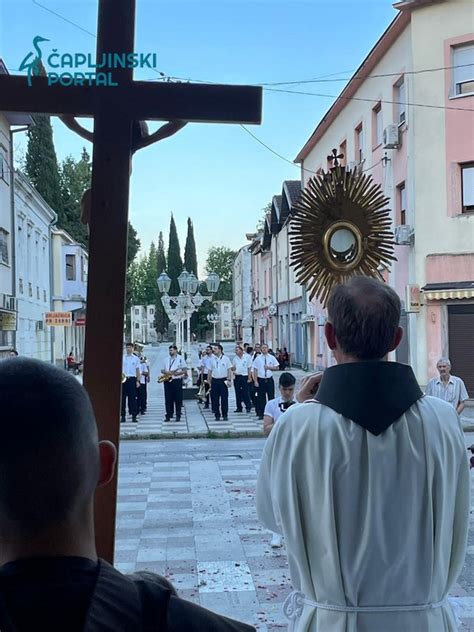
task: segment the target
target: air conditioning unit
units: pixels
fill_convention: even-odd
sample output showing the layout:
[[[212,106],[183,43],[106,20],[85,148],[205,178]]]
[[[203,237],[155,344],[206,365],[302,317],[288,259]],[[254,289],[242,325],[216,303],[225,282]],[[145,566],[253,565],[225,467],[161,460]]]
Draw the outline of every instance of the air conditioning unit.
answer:
[[[383,147],[386,149],[394,149],[399,147],[400,145],[399,127],[395,124],[391,124],[386,127],[383,132]]]
[[[414,229],[409,225],[401,225],[395,226],[395,242],[399,245],[412,245],[414,241]]]

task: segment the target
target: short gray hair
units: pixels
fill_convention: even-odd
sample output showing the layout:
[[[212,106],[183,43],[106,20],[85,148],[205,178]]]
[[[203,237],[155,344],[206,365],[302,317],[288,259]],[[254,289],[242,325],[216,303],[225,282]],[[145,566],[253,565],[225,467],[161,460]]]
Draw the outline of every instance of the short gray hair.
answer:
[[[329,297],[328,304],[328,317],[334,328],[335,335],[342,350],[347,354],[361,360],[381,359],[388,353],[400,323],[401,303],[397,294],[392,288],[381,281],[366,276],[355,276],[346,283],[334,287]]]
[[[445,357],[441,357],[437,362],[437,367],[440,363],[447,364],[451,369],[451,363],[449,359],[450,358]]]

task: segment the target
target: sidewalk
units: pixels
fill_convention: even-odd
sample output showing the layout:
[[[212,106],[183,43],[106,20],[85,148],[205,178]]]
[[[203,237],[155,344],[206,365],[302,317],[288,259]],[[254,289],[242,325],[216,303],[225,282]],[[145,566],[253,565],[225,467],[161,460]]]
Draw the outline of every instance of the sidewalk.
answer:
[[[148,386],[148,403],[146,415],[139,416],[137,423],[131,422],[131,418],[127,414],[127,422],[121,425],[121,439],[148,438],[195,437],[224,436],[228,437],[263,436],[263,422],[257,418],[254,410],[250,413],[234,413],[236,406],[235,391],[232,386],[229,390],[229,408],[228,421],[216,421],[211,409],[206,409],[198,404],[198,400],[185,400],[183,414],[179,423],[175,421],[165,422],[164,385],[157,383],[158,368],[152,364],[152,380]],[[300,369],[291,370],[297,380],[297,386],[306,373]],[[274,373],[275,384],[275,394],[278,395],[278,380],[280,373]]]

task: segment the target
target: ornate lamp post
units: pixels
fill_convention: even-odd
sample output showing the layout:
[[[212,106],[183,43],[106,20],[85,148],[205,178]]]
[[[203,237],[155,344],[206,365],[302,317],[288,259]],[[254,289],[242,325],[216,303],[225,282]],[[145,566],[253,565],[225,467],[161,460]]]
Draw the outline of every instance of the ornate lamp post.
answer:
[[[205,300],[212,301],[212,297],[218,290],[220,283],[220,277],[215,273],[210,273],[205,283],[210,296],[203,296],[198,290],[200,283],[198,279],[194,274],[183,270],[178,278],[178,282],[180,289],[180,293],[176,298],[168,294],[171,284],[171,278],[164,272],[158,277],[157,281],[158,289],[163,295],[161,299],[167,314],[170,319],[176,326],[176,344],[180,349],[184,343],[184,323],[186,320],[187,325],[186,330],[186,347],[188,364],[190,365],[191,349],[191,342],[190,321],[192,314],[198,310]]]
[[[214,313],[212,314],[208,314],[207,317],[208,322],[212,324],[213,326],[213,341],[216,341],[216,325],[218,321],[219,323],[220,318],[218,314]]]

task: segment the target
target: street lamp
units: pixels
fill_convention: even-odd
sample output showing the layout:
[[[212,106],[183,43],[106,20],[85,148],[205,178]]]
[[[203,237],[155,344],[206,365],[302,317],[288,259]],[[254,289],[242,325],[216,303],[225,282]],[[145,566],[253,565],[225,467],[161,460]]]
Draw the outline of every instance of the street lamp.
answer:
[[[171,285],[171,280],[166,272],[162,272],[157,280],[158,289],[163,295],[161,299],[167,315],[176,326],[176,343],[179,348],[183,345],[183,331],[184,321],[187,320],[187,348],[188,364],[190,361],[191,344],[190,327],[191,314],[195,313],[205,300],[210,300],[212,303],[212,295],[216,293],[220,284],[220,278],[216,273],[211,272],[206,280],[206,286],[211,296],[203,296],[198,290],[200,283],[195,274],[184,269],[177,278],[181,294],[175,297],[168,295]],[[214,326],[214,337],[215,335],[215,324]]]
[[[210,314],[208,314],[207,317],[208,322],[212,324],[213,326],[213,340],[215,343],[216,339],[216,325],[218,321],[219,323],[220,318],[218,314],[214,313]]]

